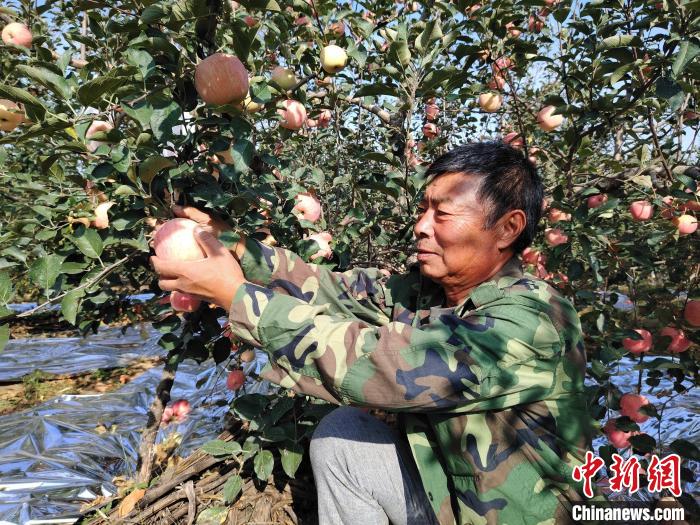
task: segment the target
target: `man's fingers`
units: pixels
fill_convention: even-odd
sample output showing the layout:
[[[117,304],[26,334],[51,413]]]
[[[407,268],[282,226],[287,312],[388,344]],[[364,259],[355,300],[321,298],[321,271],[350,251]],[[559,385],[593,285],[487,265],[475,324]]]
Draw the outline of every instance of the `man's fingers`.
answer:
[[[178,217],[191,219],[201,224],[208,224],[210,221],[210,216],[204,212],[194,207],[176,205],[172,207],[173,213]]]
[[[199,227],[195,229],[195,238],[200,246],[204,251],[207,257],[211,257],[221,253],[222,248],[225,252],[226,250],[225,246],[213,235],[208,231]]]
[[[164,291],[173,291],[178,289],[178,279],[159,279],[158,284],[159,288]]]
[[[182,274],[182,262],[164,259],[155,256],[151,256],[150,259],[151,264],[154,269],[160,276],[171,277],[175,277]]]

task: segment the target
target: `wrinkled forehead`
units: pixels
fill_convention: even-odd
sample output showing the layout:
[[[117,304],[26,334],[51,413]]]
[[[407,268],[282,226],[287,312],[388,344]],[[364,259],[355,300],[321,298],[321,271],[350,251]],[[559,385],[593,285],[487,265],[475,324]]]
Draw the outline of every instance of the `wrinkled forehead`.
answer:
[[[475,175],[468,174],[461,172],[448,172],[431,177],[420,195],[421,202],[429,202],[434,204],[447,203],[465,203],[475,198],[479,189],[481,178]]]

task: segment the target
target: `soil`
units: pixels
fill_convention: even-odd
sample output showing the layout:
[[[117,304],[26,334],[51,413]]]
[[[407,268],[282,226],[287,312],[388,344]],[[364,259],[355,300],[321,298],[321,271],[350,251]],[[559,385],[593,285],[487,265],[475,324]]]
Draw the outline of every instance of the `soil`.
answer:
[[[0,384],[0,416],[27,409],[42,403],[51,398],[64,394],[94,394],[115,391],[145,371],[163,363],[163,358],[143,358],[130,363],[128,367],[95,370],[76,375],[50,374],[38,371],[24,377],[21,382],[5,384]]]

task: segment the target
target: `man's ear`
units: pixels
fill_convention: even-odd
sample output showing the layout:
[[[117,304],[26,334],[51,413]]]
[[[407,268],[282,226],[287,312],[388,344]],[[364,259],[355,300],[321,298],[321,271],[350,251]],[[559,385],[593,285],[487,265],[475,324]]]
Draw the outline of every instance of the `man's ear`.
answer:
[[[527,223],[526,215],[523,210],[517,209],[508,212],[499,219],[497,228],[498,236],[496,243],[496,247],[501,251],[509,248],[518,238],[524,229]]]

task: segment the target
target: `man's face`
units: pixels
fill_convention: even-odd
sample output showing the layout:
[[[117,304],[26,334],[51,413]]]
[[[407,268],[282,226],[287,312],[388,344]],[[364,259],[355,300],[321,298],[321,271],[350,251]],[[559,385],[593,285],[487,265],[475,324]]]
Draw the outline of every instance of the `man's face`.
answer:
[[[498,228],[484,229],[485,220],[488,209],[487,204],[476,199],[480,181],[479,177],[457,173],[447,173],[437,177],[426,189],[425,195],[418,208],[417,222],[414,227],[421,273],[432,280],[446,287],[459,287],[470,288],[479,284],[490,277],[494,272],[494,266],[503,258],[498,248],[501,238]]]

